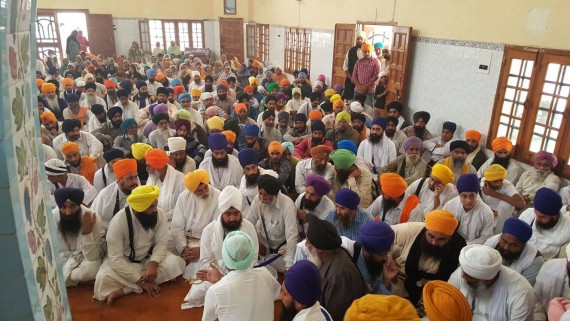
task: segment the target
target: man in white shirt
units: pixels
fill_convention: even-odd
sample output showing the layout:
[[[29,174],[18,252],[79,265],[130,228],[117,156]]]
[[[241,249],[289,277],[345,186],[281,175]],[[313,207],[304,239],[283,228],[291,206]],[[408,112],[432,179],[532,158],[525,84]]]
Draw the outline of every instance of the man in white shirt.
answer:
[[[99,104],[106,107],[106,103],[101,97],[97,96],[96,92],[97,88],[96,83],[92,82],[88,82],[85,86],[85,90],[86,96],[84,100],[80,101],[80,106],[85,106],[90,108],[95,104]]]
[[[404,151],[402,147],[404,142],[407,137],[403,132],[398,129],[400,122],[398,118],[391,116],[386,117],[387,123],[385,133],[388,138],[393,142],[396,148],[396,151],[398,155],[402,154]]]
[[[425,150],[423,156],[426,163],[435,163],[449,156],[450,152],[450,144],[454,137],[454,134],[457,128],[456,124],[447,120],[443,124],[441,136],[435,137],[424,141],[423,146]]]
[[[129,91],[125,89],[121,89],[117,91],[117,96],[119,100],[114,106],[117,106],[123,109],[123,117],[124,119],[131,118],[136,118],[137,115],[139,110],[139,106],[134,102],[130,100],[129,99]]]
[[[490,165],[494,164],[498,164],[507,170],[508,173],[507,180],[516,186],[520,177],[524,170],[513,160],[511,154],[513,147],[512,142],[506,137],[496,137],[492,142],[492,148],[494,156],[486,161],[478,170],[478,176],[483,177],[484,172]]]
[[[170,127],[169,121],[169,117],[168,113],[157,113],[152,118],[152,124],[156,125],[156,129],[151,132],[148,136],[149,143],[155,148],[163,150],[167,146],[167,142],[170,137],[174,137],[176,135],[176,131]]]
[[[372,121],[372,125],[370,131],[370,136],[365,140],[361,142],[358,148],[357,156],[370,160],[374,166],[372,171],[374,179],[378,181],[378,174],[381,168],[397,157],[396,149],[394,143],[384,135],[387,124],[385,117],[377,117]]]
[[[394,173],[385,173],[380,176],[380,182],[382,193],[370,206],[367,210],[372,216],[391,225],[408,222],[423,222],[425,214],[422,207],[419,205],[420,201],[417,195],[406,193],[407,185],[403,178],[399,175]]]
[[[570,251],[570,247],[566,247],[566,258],[557,258],[546,261],[540,270],[536,278],[536,282],[534,286],[534,290],[536,295],[536,303],[534,309],[534,321],[546,321],[550,303],[552,299],[559,297],[568,298],[570,297],[570,284],[569,280],[570,271],[569,267]]]
[[[250,207],[254,199],[258,194],[257,178],[261,175],[269,174],[277,178],[278,174],[272,170],[267,170],[259,166],[258,165],[258,152],[251,148],[244,148],[239,152],[238,157],[240,164],[243,168],[243,175],[240,182],[239,189],[243,197],[242,213],[245,218],[249,215]]]
[[[135,188],[127,199],[128,206],[116,214],[110,223],[106,238],[108,250],[108,255],[97,274],[94,289],[94,298],[101,301],[106,300],[109,305],[119,298],[131,293],[141,293],[145,290],[151,298],[158,296],[160,291],[159,284],[173,279],[182,274],[184,267],[184,259],[167,251],[167,247],[169,236],[167,219],[163,211],[157,206],[160,189],[156,186],[147,185]]]
[[[557,155],[544,151],[539,151],[534,156],[534,168],[526,171],[521,175],[515,187],[517,190],[523,197],[527,204],[532,205],[536,191],[542,187],[547,187],[555,191],[560,190],[560,179],[553,171],[556,167],[558,163]]]
[[[420,198],[420,204],[426,213],[430,212],[433,210],[440,209],[450,200],[458,196],[457,190],[453,183],[454,181],[454,173],[447,167],[440,164],[435,164],[429,177],[420,178],[408,186],[407,191],[410,194],[414,194]]]
[[[158,201],[158,206],[163,210],[169,222],[170,220],[171,222],[174,210],[174,206],[180,194],[184,191],[184,187],[183,183],[184,175],[169,164],[170,159],[164,150],[157,149],[153,149],[146,152],[145,159],[149,176],[146,185],[155,185],[161,188],[161,192]]]
[[[85,194],[83,201],[83,204],[89,205],[97,195],[97,190],[89,183],[85,177],[76,174],[68,173],[68,168],[62,160],[56,159],[51,159],[46,162],[45,165],[46,174],[48,179],[48,186],[50,197],[50,205],[53,210],[57,205],[55,201],[54,194],[55,190],[66,187],[73,188],[77,188],[83,190]]]
[[[332,188],[331,183],[324,178],[315,174],[309,174],[307,177],[306,186],[306,190],[298,196],[295,202],[297,217],[299,221],[300,228],[302,238],[307,229],[307,215],[312,214],[318,217],[319,219],[324,220],[331,211],[335,210],[335,204],[327,195]]]
[[[124,158],[124,154],[121,150],[113,148],[107,151],[103,154],[106,164],[95,173],[93,186],[100,192],[106,187],[112,183],[116,181],[116,178],[112,167],[115,162]]]
[[[208,138],[208,142],[209,148],[212,152],[212,156],[204,159],[200,164],[199,168],[205,169],[210,174],[210,185],[216,188],[221,189],[227,186],[239,186],[243,174],[243,170],[238,159],[234,156],[227,153],[227,139],[225,135],[221,133],[212,133]]]
[[[156,96],[158,93],[158,88],[163,88],[162,84],[156,80],[158,73],[155,69],[150,69],[146,71],[146,75],[148,79],[146,83],[147,83],[147,85],[148,93],[152,96]]]
[[[335,173],[333,165],[329,163],[329,155],[332,151],[332,149],[325,145],[319,145],[310,149],[310,158],[300,160],[297,165],[295,171],[295,188],[297,193],[303,193],[306,189],[306,183],[307,177],[311,174],[315,174],[324,178],[331,183]]]
[[[52,143],[52,147],[57,154],[59,159],[63,160],[64,156],[61,152],[61,148],[64,143],[68,141],[76,142],[80,147],[80,155],[83,156],[88,155],[98,160],[101,159],[103,152],[103,144],[94,136],[87,132],[80,130],[81,124],[79,120],[73,119],[66,119],[62,124],[62,131],[64,132],[55,138]]]
[[[184,174],[186,174],[196,170],[196,162],[186,154],[186,146],[187,142],[185,138],[181,137],[170,137],[167,142],[168,148],[168,153],[170,157],[170,164],[178,171]],[[189,121],[183,120],[177,120],[177,122],[183,122],[186,126],[190,127]]]

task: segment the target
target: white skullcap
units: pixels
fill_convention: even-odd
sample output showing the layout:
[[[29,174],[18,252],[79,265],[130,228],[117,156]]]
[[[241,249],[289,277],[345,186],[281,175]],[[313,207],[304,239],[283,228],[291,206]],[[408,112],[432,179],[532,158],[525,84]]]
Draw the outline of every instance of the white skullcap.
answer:
[[[350,110],[353,112],[358,113],[362,113],[364,109],[363,108],[363,107],[359,102],[355,101],[350,104]]]
[[[356,38],[361,37],[364,39],[366,39],[366,33],[364,31],[360,30],[359,30],[357,31],[356,32]]]
[[[186,141],[184,138],[180,137],[170,137],[167,142],[168,146],[170,152],[174,152],[181,151],[186,149]]]
[[[79,78],[75,80],[76,85],[77,87],[81,87],[85,86],[86,82],[85,84],[85,81]]]
[[[50,176],[59,176],[64,175],[68,171],[67,167],[63,161],[59,159],[52,159],[45,162],[45,166],[46,174]]]
[[[218,208],[222,214],[232,207],[241,211],[242,209],[242,199],[243,197],[239,190],[234,186],[226,186],[222,191],[218,198]]]
[[[262,86],[258,86],[258,92],[264,94],[262,93],[266,93],[266,89]]]
[[[378,78],[380,79],[381,77],[388,76],[388,73],[386,71],[382,71],[381,73],[380,71]]]
[[[213,97],[212,93],[208,92],[206,92],[201,94],[201,99],[202,101],[208,99],[213,99]]]
[[[502,266],[502,258],[499,252],[493,248],[487,246],[476,244],[472,244],[463,248],[460,253],[459,260],[462,270],[471,277],[481,280],[490,280],[494,278],[500,270]]]

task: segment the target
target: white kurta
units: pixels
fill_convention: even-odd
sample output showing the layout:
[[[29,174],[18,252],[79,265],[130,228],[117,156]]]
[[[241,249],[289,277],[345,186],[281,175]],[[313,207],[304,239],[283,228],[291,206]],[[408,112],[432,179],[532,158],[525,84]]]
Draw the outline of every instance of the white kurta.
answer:
[[[560,189],[559,194],[561,195],[563,206],[560,211],[561,215],[562,214],[568,213],[566,209],[569,204],[570,206],[570,186],[563,187],[565,188]]]
[[[443,142],[442,138],[443,137],[439,136],[423,141],[424,154],[422,155],[427,164],[431,161],[437,162],[444,159],[449,156],[450,152],[450,145],[452,141],[456,140],[455,136],[450,140],[446,142]],[[436,147],[439,143],[443,146]]]
[[[129,233],[127,223],[127,213],[124,209],[117,213],[110,223],[106,238],[108,250],[108,256],[103,263],[97,274],[94,289],[94,298],[98,300],[105,300],[110,293],[121,289],[127,294],[132,292],[140,293],[144,290],[135,283],[143,276],[149,261],[158,262],[158,274],[155,282],[159,284],[173,279],[182,274],[185,263],[183,259],[168,252],[167,247],[169,237],[167,217],[159,207],[157,224],[154,228],[147,230],[142,226],[131,208],[131,215],[133,226],[135,259],[144,261],[140,263],[130,262],[128,258],[130,253],[129,240]],[[153,247],[152,254],[149,258],[145,259],[151,247]]]
[[[208,171],[210,178],[210,185],[216,188],[221,190],[227,186],[232,186],[239,187],[240,182],[243,174],[243,169],[239,161],[236,157],[232,155],[228,155],[228,168],[218,168],[214,167],[211,157],[206,158],[201,162],[199,167]]]
[[[100,254],[100,238],[101,220],[99,216],[95,214],[96,221],[90,234],[84,235],[80,229],[76,236],[65,238],[58,228],[57,233],[60,246],[60,258],[63,265],[62,268],[66,286],[77,285],[78,282],[82,282],[93,281],[102,262]],[[55,208],[52,212],[56,226],[59,226],[60,220],[60,213],[59,208]],[[80,219],[84,216],[86,212],[90,212],[89,209],[82,205]]]
[[[295,171],[295,188],[298,193],[302,193],[306,191],[306,180],[308,175],[312,173],[316,173],[313,168],[312,158],[305,158],[307,159],[300,160],[296,166]],[[333,164],[327,163],[325,171],[325,175],[322,177],[331,183],[334,176],[334,169]]]
[[[535,302],[534,291],[528,281],[518,273],[508,268],[503,266],[500,271],[500,276],[492,286],[476,294],[471,287],[462,277],[462,270],[460,266],[451,276],[448,282],[460,290],[465,296],[470,305],[473,312],[473,321],[533,321],[533,309]]]
[[[423,209],[426,214],[434,210],[434,191],[429,189],[429,178],[427,178],[419,191],[420,205]],[[445,185],[445,186],[442,192],[439,197],[440,203],[439,207],[436,209],[441,209],[447,202],[459,195],[457,189],[452,183]],[[415,194],[418,187],[422,179],[418,179],[408,186],[406,192],[410,194]]]
[[[493,212],[497,212],[497,216],[495,220],[496,224],[495,223],[494,234],[498,234],[502,232],[502,229],[506,220],[511,217],[515,209],[515,207],[508,203],[499,199],[489,196],[482,192],[480,195],[484,203],[488,205]],[[499,189],[495,190],[497,193],[505,195],[511,197],[518,193],[512,183],[511,184],[507,179],[503,180],[503,185]],[[483,177],[481,180],[481,187],[483,187],[485,183],[485,179]]]
[[[537,190],[543,187],[549,188],[555,191],[558,191],[560,187],[560,178],[556,174],[552,173],[545,177],[539,175],[535,169],[531,169],[526,171],[520,176],[519,180],[516,185],[517,191],[522,195],[528,195],[531,201],[534,201],[534,197]]]
[[[382,220],[389,225],[399,224],[402,211],[408,200],[411,195],[406,192],[401,202],[396,206],[388,210],[384,216],[383,207],[383,196],[378,196],[376,200],[368,207],[367,212],[371,214],[374,217]],[[408,222],[423,222],[425,215],[423,208],[418,204],[410,213],[409,217]]]
[[[549,229],[542,229],[535,224],[535,218],[534,208],[529,208],[520,214],[519,218],[532,226],[533,234],[528,243],[535,245],[547,261],[548,260],[557,257],[562,247],[570,241],[570,217],[567,215],[560,215],[558,223],[553,227]]]
[[[332,320],[332,318],[324,308],[323,309],[318,300],[315,304],[302,310],[297,313],[293,319],[293,321],[323,321]],[[325,312],[328,318],[325,317]]]
[[[519,179],[519,178],[524,171],[520,166],[516,164],[514,160],[511,159],[511,160],[507,169],[507,175],[506,179],[514,185],[516,185]],[[484,176],[484,173],[487,169],[492,163],[494,159],[494,157],[492,157],[486,161],[479,169],[477,172],[478,177],[480,178]]]
[[[157,148],[163,150],[167,145],[167,138],[165,138],[160,129],[155,129],[148,135],[149,144],[155,148]],[[176,133],[174,129],[169,129],[169,137],[174,137]]]
[[[160,192],[158,200],[158,207],[162,209],[167,217],[168,221],[172,220],[175,205],[178,198],[181,193],[186,190],[183,181],[185,175],[178,171],[171,166],[167,164],[167,170],[163,181],[160,180],[159,176],[153,175],[149,175],[146,185],[155,185],[160,188]]]
[[[567,259],[553,259],[545,262],[537,276],[534,288],[536,296],[536,303],[534,309],[534,313],[535,321],[547,321],[546,313],[548,310],[551,300],[556,297],[562,297],[569,298],[570,288],[568,284]]]
[[[114,216],[113,213],[115,206],[118,193],[119,197],[119,211],[123,209],[126,205],[126,200],[128,195],[124,194],[119,188],[117,182],[113,182],[102,190],[101,191],[94,200],[90,208],[100,216],[102,221],[102,237],[104,238],[110,222]]]
[[[87,122],[87,127],[89,132],[92,132],[100,128],[102,125],[98,118],[94,115],[92,116],[94,117],[90,117],[88,123]]]
[[[257,269],[235,270],[230,272],[218,282],[210,287],[206,293],[204,309],[202,317],[202,321],[212,321],[216,320],[223,321],[246,320],[271,321],[274,317],[274,306],[273,302],[278,299],[281,286],[274,277],[265,268],[255,268]]]
[[[314,210],[302,209],[304,211],[308,214],[312,214],[316,216],[321,220],[325,220],[327,216],[331,211],[335,210],[335,205],[333,201],[329,197],[325,195],[326,196],[322,196],[321,200]],[[305,191],[296,198],[295,205],[296,209],[301,209],[301,202],[305,195]],[[303,229],[305,233],[308,229],[308,223],[303,223]]]
[[[389,139],[384,135],[379,142],[375,144],[371,143],[369,139],[366,139],[360,143],[357,152],[357,156],[361,157],[372,162],[376,169],[375,173],[379,173],[381,168],[386,165],[397,157],[397,154],[395,144]]]
[[[85,106],[91,108],[93,105],[98,104],[102,105],[105,109],[107,107],[105,100],[98,96],[94,96],[92,102],[90,102],[89,96],[86,96],[85,99],[81,100],[79,103],[80,106]]]
[[[50,195],[50,204],[52,209],[57,207],[57,204],[55,202],[54,193],[56,189],[64,187],[82,189],[85,194],[84,198],[83,203],[89,205],[94,200],[98,193],[96,189],[88,182],[86,178],[80,175],[69,173],[67,173],[68,178],[65,186],[55,186],[52,182],[48,180],[47,183]]]
[[[98,192],[101,192],[104,188],[108,186],[112,183],[116,181],[116,178],[112,169],[109,165],[110,164],[105,164],[105,166],[104,167],[97,170],[94,176],[94,182],[93,186],[97,189]],[[103,177],[105,174],[106,181],[106,185]],[[104,170],[104,174],[103,176],[103,172]]]
[[[258,188],[256,183],[252,186],[248,187],[246,182],[245,173],[241,179],[239,189],[243,197],[242,208],[241,212],[243,217],[248,217],[251,203],[252,203],[254,199],[258,194]],[[259,175],[264,175],[268,174],[278,179],[278,174],[272,170],[267,170],[261,167],[258,167]]]
[[[87,132],[81,131],[79,139],[74,142],[80,146],[80,153],[82,157],[88,155],[98,160],[102,158],[103,152],[103,146],[101,142],[94,136]],[[65,133],[63,133],[58,136],[52,141],[52,145],[54,150],[58,156],[59,159],[66,160],[61,152],[61,148],[65,142],[69,141],[68,140]]]
[[[56,159],[58,158],[57,155],[51,146],[44,144],[42,144],[42,148],[44,157],[44,161],[46,161],[46,162],[51,159]]]
[[[402,150],[403,148],[402,146],[404,141],[407,137],[404,133],[397,129],[392,138],[390,138],[395,145],[396,149],[398,155],[404,154],[406,152]],[[401,126],[401,123],[399,123],[398,126]]]
[[[493,235],[493,233],[495,222],[492,210],[484,203],[477,194],[477,200],[475,205],[470,211],[465,211],[459,196],[451,200],[444,205],[443,209],[450,211],[457,219],[459,221],[458,232],[465,240],[469,246],[469,244],[482,244]]]
[[[139,106],[134,102],[129,100],[126,105],[122,105],[119,100],[114,106],[120,107],[123,111],[123,119],[133,118],[134,119],[137,115],[139,110]]]

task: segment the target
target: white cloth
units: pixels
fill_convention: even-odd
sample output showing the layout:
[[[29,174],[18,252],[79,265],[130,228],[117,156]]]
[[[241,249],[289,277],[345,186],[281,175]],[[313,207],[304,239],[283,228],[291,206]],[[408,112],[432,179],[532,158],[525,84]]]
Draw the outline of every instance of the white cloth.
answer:
[[[236,157],[232,155],[228,155],[228,168],[218,168],[214,167],[211,157],[205,158],[200,164],[199,168],[205,169],[209,173],[210,179],[210,184],[214,187],[221,190],[226,186],[234,186],[238,187],[240,183],[243,173],[243,169],[239,161]]]
[[[92,102],[90,102],[89,97],[90,96],[86,96],[85,99],[81,100],[79,103],[80,106],[85,106],[91,108],[93,105],[98,104],[103,105],[101,106],[106,107],[107,106],[105,100],[98,96],[94,96]]]
[[[399,224],[402,211],[408,200],[411,195],[406,192],[403,198],[398,205],[390,209],[384,214],[383,209],[383,196],[378,196],[374,202],[368,207],[367,212],[371,214],[374,217],[382,220],[389,225]],[[408,222],[423,222],[425,215],[423,208],[418,204],[410,213],[409,217]]]
[[[448,282],[460,290],[465,296],[470,305],[473,312],[473,321],[533,321],[533,307],[535,302],[534,293],[532,288],[526,279],[516,272],[504,266],[500,270],[500,276],[493,285],[476,293],[472,288],[462,277],[462,268],[460,267],[452,274]]]
[[[157,89],[164,86],[161,83],[156,80],[152,83],[149,83],[151,82],[147,80],[147,85],[148,93],[152,96],[156,96],[157,94]]]
[[[459,195],[457,189],[452,183],[445,185],[439,197],[440,203],[439,207],[434,209],[434,191],[429,189],[429,178],[426,178],[419,192],[420,204],[426,214],[436,209],[440,209],[449,201]],[[422,177],[409,185],[406,191],[409,194],[415,194],[418,187],[422,179]]]
[[[90,117],[88,122],[87,125],[88,130],[90,133],[100,128],[101,128],[102,125],[98,118],[94,115],[93,117]]]
[[[489,196],[482,192],[480,195],[484,203],[490,207],[492,211],[497,212],[496,222],[494,230],[494,233],[497,234],[501,233],[505,222],[508,218],[512,217],[515,207],[508,203],[499,199]],[[512,183],[505,179],[502,185],[499,189],[495,190],[497,193],[505,195],[511,197],[518,193]],[[481,180],[481,187],[483,187],[485,183],[485,179],[483,177]]]
[[[395,144],[396,150],[398,155],[405,154],[405,151],[403,151],[403,143],[407,137],[404,133],[397,129],[392,138],[389,139]],[[398,126],[402,125],[398,122]]]
[[[116,181],[116,178],[112,169],[109,165],[110,164],[105,164],[105,166],[104,167],[97,170],[94,176],[94,181],[93,186],[98,190],[96,191],[101,192],[104,188],[108,186],[112,183]],[[106,182],[104,181],[103,176],[105,176]]]
[[[531,169],[526,171],[520,176],[519,180],[516,185],[517,191],[522,195],[528,195],[531,201],[534,201],[535,192],[542,187],[546,187],[551,189],[555,191],[558,191],[560,187],[560,178],[554,173],[550,173],[549,175],[545,176],[540,175],[535,169]]]
[[[241,178],[239,189],[243,197],[242,208],[241,212],[244,217],[247,217],[249,214],[250,206],[254,199],[258,194],[258,188],[257,183],[249,187],[247,185],[245,174]],[[267,170],[261,167],[258,167],[259,175],[270,175],[278,179],[278,174],[272,170]]]
[[[180,172],[184,174],[184,175],[196,170],[196,163],[193,159],[188,156],[186,156],[186,160],[184,165],[180,171]]]
[[[519,218],[532,226],[533,232],[532,236],[528,243],[535,245],[547,261],[548,260],[557,257],[561,249],[566,243],[570,242],[570,217],[567,215],[560,215],[558,223],[553,227],[549,229],[542,229],[535,224],[535,217],[534,208],[529,208],[520,214]]]
[[[563,206],[560,211],[561,215],[562,214],[568,213],[566,209],[569,204],[570,206],[570,186],[563,187],[565,188],[560,189],[559,194],[561,195]]]
[[[507,169],[507,175],[506,180],[507,180],[516,186],[517,183],[521,175],[524,171],[512,158]],[[477,174],[479,178],[483,177],[484,173],[487,169],[492,163],[494,159],[494,157],[492,157],[489,159],[478,169]]]
[[[117,195],[118,192],[119,198],[119,211],[123,209],[126,205],[127,195],[120,191],[119,187],[117,182],[113,182],[108,186],[103,189],[95,198],[90,208],[93,211],[98,214],[102,221],[101,232],[101,238],[104,242],[109,224],[114,216],[113,212],[115,207]],[[102,242],[104,247],[106,251],[106,243]]]
[[[149,143],[152,146],[159,149],[164,150],[167,145],[167,138],[165,138],[162,132],[163,131],[159,129],[155,129],[150,133],[148,137]],[[169,129],[169,137],[174,137],[176,133],[176,131],[172,129]]]
[[[89,205],[94,200],[98,193],[96,189],[88,182],[86,178],[80,175],[69,173],[67,173],[67,180],[65,186],[58,186],[54,185],[51,181],[47,181],[48,188],[50,195],[50,204],[52,209],[57,207],[57,203],[56,205],[54,195],[55,190],[63,187],[83,189],[85,195],[83,200],[83,204]]]
[[[446,203],[442,208],[449,211],[459,220],[458,232],[465,240],[469,246],[469,244],[483,244],[486,240],[492,236],[495,224],[494,217],[492,211],[481,199],[477,194],[477,200],[475,206],[470,210],[466,212],[464,208],[459,196],[458,196]]]
[[[47,161],[51,159],[56,159],[58,158],[57,155],[53,149],[53,148],[48,145],[44,144],[42,144],[42,148],[44,157],[44,161]]]
[[[80,131],[80,135],[79,139],[74,142],[79,145],[81,157],[82,156],[88,155],[98,160],[102,159],[103,151],[103,145],[96,137],[89,133],[84,131]],[[52,141],[52,145],[54,150],[58,156],[59,159],[66,160],[61,152],[61,148],[64,143],[68,141],[66,134],[63,133],[58,136]]]
[[[325,220],[328,214],[336,208],[334,203],[328,196],[324,195],[319,203],[314,210],[302,209],[304,211],[308,214],[312,214],[316,216],[321,220]],[[305,195],[305,192],[302,192],[297,198],[295,202],[296,209],[301,209],[301,203]],[[303,230],[306,232],[308,228],[308,223],[303,223]]]
[[[306,246],[306,239],[305,239],[296,244],[296,250],[295,257],[294,261],[295,263],[301,260],[307,260],[308,258],[308,250]],[[347,251],[351,257],[354,255],[354,245],[356,241],[344,236],[340,236],[341,240],[341,247]]]
[[[567,259],[553,259],[544,263],[536,278],[536,282],[534,286],[534,290],[536,295],[536,303],[534,311],[534,316],[536,321],[542,321],[546,320],[546,314],[551,300],[556,297],[564,297],[564,293],[569,291],[567,267]]]
[[[379,173],[381,168],[386,165],[397,157],[397,154],[395,144],[391,140],[386,138],[384,135],[379,142],[375,144],[371,143],[369,139],[366,139],[360,143],[357,152],[357,156],[358,156],[371,161],[374,165],[376,169],[375,173]]]
[[[312,173],[317,174],[313,168],[312,158],[305,158],[307,159],[300,160],[297,164],[295,170],[295,188],[298,193],[302,193],[306,191],[306,180],[308,175]],[[333,164],[327,163],[324,176],[321,176],[331,183],[334,176],[334,169]]]
[[[122,105],[120,101],[115,104],[114,106],[120,107],[123,111],[123,120],[130,118],[136,118],[137,115],[139,110],[139,106],[134,102],[130,100],[128,100],[127,105]]]
[[[206,293],[204,309],[202,317],[202,321],[212,321],[217,320],[221,321],[248,320],[271,321],[274,317],[274,306],[273,301],[277,300],[280,292],[280,285],[274,277],[264,268],[255,268],[257,269],[237,270],[231,271],[218,282],[210,287]]]
[[[117,213],[110,223],[106,238],[108,251],[108,255],[97,274],[94,289],[94,298],[98,300],[105,300],[110,293],[122,289],[127,294],[132,292],[141,293],[143,289],[135,283],[143,276],[149,262],[153,261],[158,263],[156,283],[160,284],[166,281],[171,280],[182,274],[185,263],[183,259],[168,252],[167,247],[169,236],[167,219],[163,211],[159,208],[157,213],[158,217],[156,226],[148,230],[144,228],[131,210],[131,216],[133,227],[133,245],[135,252],[135,260],[145,260],[140,263],[130,262],[128,258],[131,251],[129,244],[129,232],[127,224],[127,213],[124,209]],[[145,259],[151,247],[153,247],[152,255],[147,259]]]
[[[162,209],[167,217],[168,221],[172,220],[174,210],[174,206],[179,196],[185,189],[183,182],[185,175],[178,171],[171,166],[167,164],[167,170],[164,178],[161,182],[159,175],[149,175],[146,185],[155,185],[160,188],[160,192],[158,200],[158,207]]]
[[[427,164],[431,161],[437,162],[444,159],[450,155],[450,145],[452,141],[456,140],[455,136],[450,140],[446,142],[443,141],[441,136],[437,136],[428,140],[424,140],[423,143],[424,152],[423,157]],[[436,147],[439,144],[443,146]]]
[[[308,307],[298,312],[293,319],[293,321],[323,321],[332,320],[332,318],[328,312],[320,304],[318,300],[317,302],[310,307]],[[325,316],[326,313],[326,318]]]

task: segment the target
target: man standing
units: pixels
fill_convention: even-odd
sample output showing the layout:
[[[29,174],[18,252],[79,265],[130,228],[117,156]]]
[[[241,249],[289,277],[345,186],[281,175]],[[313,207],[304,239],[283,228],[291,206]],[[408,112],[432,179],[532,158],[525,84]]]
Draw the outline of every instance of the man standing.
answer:
[[[334,163],[335,175],[332,181],[332,193],[335,193],[342,188],[347,188],[357,193],[360,201],[359,207],[366,208],[371,204],[371,188],[373,177],[369,170],[362,166],[355,165],[356,155],[349,151],[344,149],[338,149],[331,153],[329,156]]]
[[[403,149],[405,154],[399,156],[385,165],[379,170],[379,174],[390,172],[399,174],[405,181],[409,185],[410,185],[417,180],[422,178],[424,176],[427,164],[420,156],[422,146],[422,142],[418,137],[413,136],[405,139],[403,143]]]
[[[160,196],[158,198],[158,205],[163,211],[168,221],[172,220],[174,209],[174,205],[180,194],[184,191],[184,187],[183,183],[184,175],[168,164],[170,159],[164,150],[156,149],[152,149],[147,152],[145,156],[146,165],[149,176],[146,185],[158,186],[161,190]]]
[[[414,124],[407,127],[401,129],[407,137],[414,136],[418,137],[423,141],[430,139],[433,137],[432,135],[426,127],[426,126],[429,121],[431,116],[428,112],[424,111],[417,111],[413,116]],[[390,107],[390,104],[387,106]]]
[[[58,158],[63,160],[64,156],[61,152],[61,148],[66,141],[77,142],[80,148],[80,156],[88,155],[98,160],[102,157],[103,151],[103,145],[96,137],[89,133],[81,130],[81,124],[79,120],[72,119],[68,119],[63,122],[62,127],[63,133],[58,136],[53,140],[52,145],[53,149],[58,154]]]
[[[523,197],[527,204],[532,205],[536,191],[543,186],[559,192],[560,184],[560,179],[553,171],[556,167],[558,163],[558,159],[554,154],[544,151],[538,151],[534,157],[534,169],[526,171],[521,175],[515,187],[517,190]]]
[[[358,194],[351,190],[343,188],[338,191],[335,196],[335,203],[336,209],[332,211],[327,215],[326,220],[334,225],[337,231],[339,236],[345,236],[352,240],[359,241],[358,237],[363,225],[368,222],[373,220],[373,217],[366,211],[358,207],[360,200]]]
[[[423,142],[423,147],[425,150],[424,160],[429,163],[433,164],[438,162],[444,159],[449,156],[450,152],[450,145],[454,137],[454,134],[457,128],[456,124],[449,121],[443,122],[443,127],[440,136],[429,139]]]
[[[503,168],[507,169],[508,175],[506,179],[514,185],[516,186],[520,176],[523,172],[523,169],[513,161],[511,159],[511,154],[513,147],[512,142],[506,137],[496,137],[492,142],[492,149],[494,154],[493,158],[487,160],[479,169],[477,173],[479,177],[483,177],[484,172],[490,165],[495,164],[501,165]]]
[[[380,173],[382,167],[386,165],[395,159],[396,159],[397,155],[396,149],[394,143],[383,135],[387,125],[387,120],[383,117],[377,117],[372,121],[372,125],[370,131],[370,136],[365,140],[361,142],[358,148],[357,156],[370,160],[373,164],[373,169],[374,179],[378,181],[378,173]]]
[[[454,174],[450,169],[443,165],[439,164],[435,164],[429,177],[420,178],[408,186],[407,193],[414,194],[420,198],[420,204],[426,213],[441,208],[449,201],[459,195],[454,184]]]
[[[324,145],[320,145],[315,147],[311,148],[310,152],[311,158],[300,160],[296,167],[295,174],[295,187],[297,193],[303,193],[306,189],[307,184],[306,183],[307,179],[310,174],[315,174],[330,182],[332,182],[335,173],[334,166],[329,163],[329,154],[331,153],[332,149]]]
[[[208,141],[209,148],[212,152],[212,156],[205,159],[201,162],[199,168],[205,169],[210,174],[210,185],[216,188],[221,189],[227,186],[239,186],[243,172],[243,170],[238,160],[235,156],[227,154],[227,140],[226,136],[220,133],[214,133],[209,136]]]
[[[513,321],[528,321],[533,320],[533,309],[535,302],[534,292],[530,284],[518,273],[502,265],[501,255],[495,249],[476,244],[471,244],[462,249],[459,258],[461,266],[450,276],[449,283],[459,289],[466,297],[471,306],[474,320]]]
[[[186,188],[179,196],[174,209],[170,232],[177,252],[186,262],[186,266],[183,276],[186,279],[194,278],[199,267],[200,255],[200,241],[202,237],[202,232],[207,225],[215,220],[219,214],[218,206],[218,199],[221,192],[213,187],[209,185],[209,174],[203,169],[199,169],[185,175],[183,183]]]
[[[363,57],[363,54],[361,50],[361,45],[365,42],[366,38],[366,33],[360,30],[356,32],[356,45],[350,49],[347,53],[343,63],[343,69],[346,75],[345,84],[342,98],[345,100],[351,100],[354,98],[355,84],[352,79],[352,76],[354,71],[354,67],[357,61]]]
[[[87,180],[92,186],[95,174],[99,167],[97,160],[88,155],[82,156],[80,154],[80,149],[77,143],[68,141],[62,145],[61,151],[64,156],[70,172],[71,173],[80,175],[87,179]]]
[[[101,264],[101,258],[99,254],[101,220],[97,214],[92,212],[82,204],[85,195],[83,190],[75,188],[60,188],[53,193],[58,207],[53,211],[54,220],[58,229],[58,236],[60,247],[60,258],[63,265],[63,275],[65,280],[66,286],[73,286],[81,282],[93,281]]]
[[[399,175],[394,173],[385,173],[380,176],[379,182],[381,187],[382,193],[371,205],[367,210],[375,219],[383,221],[390,225],[408,222],[422,222],[424,219],[424,213],[423,208],[419,206],[420,202],[419,198],[414,194],[408,194],[406,191],[407,185],[403,178]]]
[[[361,51],[363,55],[355,64],[351,79],[355,86],[354,93],[357,94],[366,94],[366,104],[370,106],[374,104],[374,94],[380,71],[380,66],[378,60],[372,57],[372,46],[364,42],[361,46]]]
[[[477,172],[473,166],[470,163],[466,162],[466,158],[470,151],[470,146],[464,141],[460,140],[456,140],[450,143],[450,148],[451,154],[443,160],[437,162],[444,165],[453,171],[456,183],[460,176],[464,174]]]
[[[183,174],[187,174],[197,169],[195,161],[186,154],[186,149],[187,141],[182,137],[170,137],[167,142],[170,160],[170,165]]]

